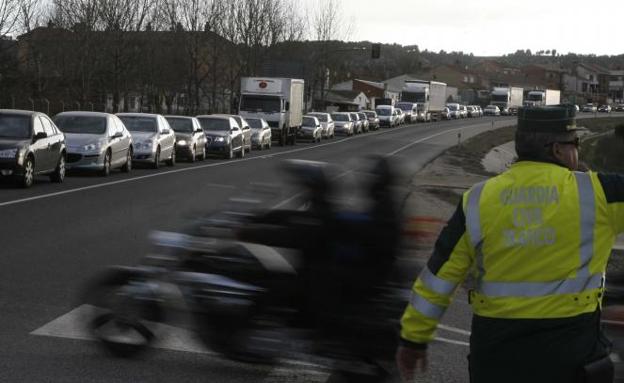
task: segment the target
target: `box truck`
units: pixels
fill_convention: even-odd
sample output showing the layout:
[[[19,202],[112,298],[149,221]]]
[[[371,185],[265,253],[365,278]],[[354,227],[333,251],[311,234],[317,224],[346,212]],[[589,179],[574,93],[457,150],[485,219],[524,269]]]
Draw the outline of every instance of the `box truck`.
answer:
[[[551,89],[545,89],[543,90],[533,90],[528,92],[526,99],[523,104],[526,106],[537,106],[556,105],[560,104],[560,91]]]
[[[490,104],[493,105],[498,106],[502,115],[510,115],[517,111],[517,108],[523,105],[524,89],[519,87],[494,87],[490,94]]]
[[[282,146],[288,143],[295,145],[297,133],[302,124],[303,111],[304,79],[242,77],[239,107],[239,114],[244,117],[264,118],[271,128],[273,139],[277,139]]]
[[[411,80],[406,80],[402,89],[400,98],[402,102],[413,102],[418,104],[419,111],[419,115],[418,119],[422,121],[441,120],[442,112],[446,105],[446,92],[447,84],[433,81]]]

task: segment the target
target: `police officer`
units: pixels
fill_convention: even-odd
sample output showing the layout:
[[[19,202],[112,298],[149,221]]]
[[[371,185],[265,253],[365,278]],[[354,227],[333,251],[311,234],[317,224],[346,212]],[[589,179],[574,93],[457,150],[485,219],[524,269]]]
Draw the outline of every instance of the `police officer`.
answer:
[[[475,185],[467,192],[436,242],[433,253],[413,286],[410,302],[402,318],[401,343],[397,352],[397,364],[405,381],[410,380],[417,369],[426,367],[427,345],[434,337],[434,332],[456,289],[471,272],[475,287],[469,291],[469,300],[474,311],[470,341],[469,370],[471,383],[529,382],[534,383],[613,382],[613,366],[609,358],[609,344],[600,331],[600,310],[606,265],[616,236],[624,231],[624,176],[578,171],[578,140],[574,106],[560,105],[542,107],[520,108],[515,139],[518,161],[502,174]]]

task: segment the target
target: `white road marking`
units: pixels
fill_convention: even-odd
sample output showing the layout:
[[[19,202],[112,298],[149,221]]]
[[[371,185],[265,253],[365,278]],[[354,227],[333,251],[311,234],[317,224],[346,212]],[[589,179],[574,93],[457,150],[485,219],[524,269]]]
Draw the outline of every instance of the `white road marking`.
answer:
[[[455,340],[446,338],[438,337],[436,337],[435,340],[443,343],[447,343],[457,345],[466,346],[470,346],[470,344],[468,342],[460,341]]]
[[[440,329],[456,333],[468,336],[472,335],[471,334],[471,332],[458,328],[450,326],[442,325],[444,324],[439,324],[438,327]]]

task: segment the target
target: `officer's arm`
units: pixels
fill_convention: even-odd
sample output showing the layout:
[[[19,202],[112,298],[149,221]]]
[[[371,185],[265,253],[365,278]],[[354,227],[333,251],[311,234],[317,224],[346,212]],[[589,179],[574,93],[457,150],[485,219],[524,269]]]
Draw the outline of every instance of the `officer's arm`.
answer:
[[[409,305],[406,309],[402,318],[401,342],[408,347],[423,348],[433,339],[435,330],[440,319],[450,303],[453,294],[458,285],[464,280],[474,258],[474,253],[466,234],[465,217],[461,201],[458,207],[438,238],[432,255],[413,286]]]
[[[598,173],[597,177],[604,191],[611,220],[612,226],[617,234],[624,233],[624,175],[616,174],[608,174]]]

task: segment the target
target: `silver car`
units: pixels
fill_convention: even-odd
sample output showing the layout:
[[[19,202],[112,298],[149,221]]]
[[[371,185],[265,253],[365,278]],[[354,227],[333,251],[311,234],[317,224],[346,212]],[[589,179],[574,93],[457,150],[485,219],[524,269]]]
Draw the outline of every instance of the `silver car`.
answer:
[[[124,124],[132,136],[134,145],[133,160],[138,162],[149,163],[155,169],[159,168],[161,161],[165,161],[170,166],[174,166],[176,161],[175,141],[175,133],[163,116],[158,114],[134,113],[119,113],[117,115]]]
[[[377,130],[379,127],[379,116],[378,118],[376,111],[366,110],[364,111],[363,111],[367,117],[367,119],[369,123],[369,129],[372,130]]]
[[[261,118],[247,118],[246,120],[251,127],[252,132],[251,137],[252,145],[260,150],[266,149],[271,149],[271,139],[272,141],[271,129],[267,121]]]
[[[335,135],[335,124],[332,118],[330,113],[316,112],[312,112],[307,114],[315,117],[320,121],[322,128],[322,138],[333,138]]]
[[[244,141],[242,132],[238,124],[234,118],[228,115],[199,115],[197,118],[206,136],[207,141],[206,146],[207,153],[224,155],[223,156],[229,159],[233,158],[236,151],[238,158],[243,158],[245,153]]]
[[[321,142],[322,129],[320,121],[314,116],[305,115],[303,116],[302,125],[298,132],[298,138],[306,139],[310,139],[314,142]]]
[[[363,131],[362,121],[361,120],[358,114],[359,113],[351,112],[349,113],[353,122],[354,128],[354,133],[357,134],[362,133]]]
[[[362,131],[364,132],[368,132],[369,130],[369,123],[367,115],[363,112],[359,112],[357,113],[362,123]]]
[[[342,112],[331,113],[332,120],[333,118],[335,125],[335,132],[344,134],[350,136],[354,134],[354,127],[353,122],[351,118],[350,113]]]
[[[206,137],[202,128],[198,120],[194,117],[180,116],[164,116],[175,133],[176,141],[176,153],[177,157],[183,157],[187,159],[191,162],[195,162],[198,158],[203,161],[206,157]]]
[[[121,120],[114,115],[106,113],[74,111],[60,113],[54,117],[54,121],[57,126],[64,134],[67,147],[66,162],[66,169],[96,171],[107,177],[112,169],[119,168],[124,172],[130,172],[132,168],[133,144],[131,135]]]
[[[251,128],[248,122],[242,116],[238,115],[228,115],[235,119],[242,132],[244,141],[244,147],[246,152],[250,152],[252,148],[251,135],[252,135]]]

